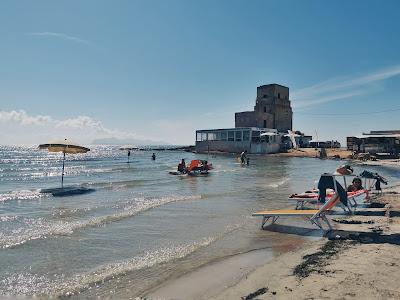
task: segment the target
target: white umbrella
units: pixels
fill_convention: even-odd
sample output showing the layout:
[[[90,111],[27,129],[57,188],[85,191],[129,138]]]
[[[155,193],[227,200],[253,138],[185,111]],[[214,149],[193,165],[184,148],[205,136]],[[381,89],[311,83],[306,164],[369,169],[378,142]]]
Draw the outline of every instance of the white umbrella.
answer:
[[[65,153],[72,154],[85,153],[89,151],[90,151],[90,149],[82,146],[77,145],[67,141],[67,139],[64,139],[64,141],[45,144],[41,144],[39,145],[39,149],[46,149],[50,152],[62,152],[63,154],[62,176],[62,189],[63,187],[64,168],[65,162]]]
[[[266,133],[261,133],[260,136],[276,136],[279,134],[272,132],[264,132]]]
[[[134,150],[138,150],[139,148],[135,146],[129,145],[124,145],[126,146],[122,146],[118,149],[121,150],[129,151],[128,152],[128,162],[126,163],[129,163],[130,153],[130,151]]]

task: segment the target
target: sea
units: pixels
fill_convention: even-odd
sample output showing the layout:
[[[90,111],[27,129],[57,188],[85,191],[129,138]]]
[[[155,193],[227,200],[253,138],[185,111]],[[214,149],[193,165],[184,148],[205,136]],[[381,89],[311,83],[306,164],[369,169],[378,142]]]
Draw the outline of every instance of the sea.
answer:
[[[0,146],[0,296],[39,296],[44,299],[56,297],[85,298],[131,298],[142,296],[159,285],[211,263],[238,254],[263,249],[273,257],[289,249],[288,239],[292,244],[303,244],[310,236],[297,236],[289,239],[290,234],[259,229],[261,220],[251,216],[252,212],[267,209],[294,207],[288,200],[288,195],[314,187],[321,173],[334,171],[343,161],[256,155],[250,155],[250,165],[240,165],[236,155],[210,155],[178,151],[134,151],[127,164],[127,152],[119,150],[118,146],[92,146],[87,154],[66,155],[64,186],[71,190],[77,189],[86,193],[54,195],[50,192],[61,186],[62,154],[52,153],[32,147]],[[189,162],[193,159],[202,159],[210,161],[214,168],[208,176],[180,176],[170,175],[182,158]],[[400,169],[390,168],[354,166],[356,174],[365,169],[378,172],[389,180],[389,184],[395,184],[400,176]],[[155,152],[156,160],[150,158]]]

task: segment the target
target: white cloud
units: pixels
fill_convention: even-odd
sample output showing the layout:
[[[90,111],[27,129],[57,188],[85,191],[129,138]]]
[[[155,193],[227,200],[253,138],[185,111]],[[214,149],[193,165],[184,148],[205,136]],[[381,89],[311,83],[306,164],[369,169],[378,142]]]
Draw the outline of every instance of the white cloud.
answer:
[[[89,45],[93,45],[93,43],[87,40],[77,37],[68,35],[63,33],[51,32],[33,32],[27,34],[31,36],[46,37],[52,37],[66,40],[84,44]]]
[[[95,120],[93,118],[86,116],[79,116],[75,118],[70,118],[65,120],[59,121],[56,122],[55,126],[58,128],[71,128],[76,129],[91,128],[95,129],[99,131],[104,131],[104,129],[103,125],[101,121]]]
[[[12,123],[28,127],[36,126],[36,128],[43,127],[54,135],[59,131],[84,137],[94,138],[101,137],[130,138],[141,138],[136,133],[107,128],[101,121],[92,118],[88,116],[80,116],[63,120],[58,120],[50,116],[36,115],[29,115],[25,110],[0,111],[0,123],[5,123],[9,125]]]
[[[352,97],[370,93],[374,90],[374,84],[387,79],[400,75],[400,64],[392,67],[383,69],[367,74],[356,77],[347,76],[328,80],[306,88],[292,92],[293,106],[296,108],[302,108]]]
[[[0,121],[5,122],[6,122],[10,121],[19,123],[22,125],[44,125],[49,123],[52,122],[52,118],[49,116],[41,116],[43,115],[32,116],[28,115],[24,110],[21,110],[17,111],[14,110],[10,111],[0,111]]]

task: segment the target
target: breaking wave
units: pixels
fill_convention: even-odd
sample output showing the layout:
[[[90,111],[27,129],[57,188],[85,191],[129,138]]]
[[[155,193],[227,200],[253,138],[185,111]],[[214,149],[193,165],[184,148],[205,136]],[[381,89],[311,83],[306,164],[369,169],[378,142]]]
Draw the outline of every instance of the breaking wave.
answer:
[[[275,182],[274,182],[267,184],[267,186],[273,188],[277,188],[283,185],[289,181],[291,179],[289,178],[285,178],[279,181]]]
[[[217,239],[217,237],[208,237],[189,244],[166,247],[162,247],[158,249],[147,251],[142,254],[126,260],[101,266],[90,272],[83,273],[67,278],[63,275],[55,275],[47,276],[35,274],[27,272],[14,274],[10,274],[0,281],[0,294],[9,296],[16,295],[41,295],[64,296],[70,296],[91,287],[96,286],[105,282],[133,271],[148,268],[160,264],[183,258],[201,248],[209,245]]]
[[[114,214],[94,217],[92,217],[86,220],[72,221],[54,221],[43,218],[25,218],[20,221],[22,226],[13,229],[8,232],[0,231],[0,248],[9,248],[24,244],[29,241],[46,238],[51,236],[64,235],[71,235],[74,231],[88,227],[99,226],[105,224],[114,222],[131,217],[148,210],[157,207],[173,202],[191,200],[201,199],[200,195],[196,196],[170,196],[158,198],[137,198],[115,206],[119,211]]]
[[[25,190],[13,191],[4,193],[0,193],[0,202],[5,202],[11,200],[36,200],[44,197],[48,197],[49,195],[48,194],[44,194],[40,192],[40,189],[37,189],[33,190]]]

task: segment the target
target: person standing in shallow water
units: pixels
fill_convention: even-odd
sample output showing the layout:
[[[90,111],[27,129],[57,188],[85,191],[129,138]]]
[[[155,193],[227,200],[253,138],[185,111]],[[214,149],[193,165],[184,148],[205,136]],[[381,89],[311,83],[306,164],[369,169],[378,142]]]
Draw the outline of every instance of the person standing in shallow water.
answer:
[[[156,160],[156,156],[154,152],[152,155],[152,160]]]
[[[244,150],[240,155],[240,159],[242,164],[245,164],[246,160],[246,158],[247,150]]]

